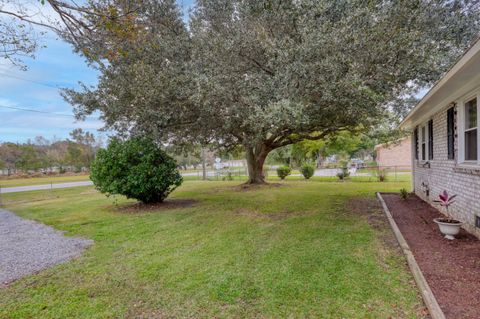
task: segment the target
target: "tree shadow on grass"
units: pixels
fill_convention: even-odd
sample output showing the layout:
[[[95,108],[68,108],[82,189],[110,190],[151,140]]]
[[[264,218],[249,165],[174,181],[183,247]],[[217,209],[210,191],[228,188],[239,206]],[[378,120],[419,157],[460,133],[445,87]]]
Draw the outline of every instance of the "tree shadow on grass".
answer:
[[[243,184],[227,187],[229,189],[236,191],[253,191],[267,189],[277,188],[286,186],[286,184],[282,183],[271,183],[257,184],[253,184],[243,183]]]
[[[151,212],[157,212],[178,209],[192,207],[196,205],[200,201],[191,199],[168,199],[163,202],[159,203],[144,203],[140,202],[124,204],[113,206],[112,210],[118,213],[129,214],[137,214]]]

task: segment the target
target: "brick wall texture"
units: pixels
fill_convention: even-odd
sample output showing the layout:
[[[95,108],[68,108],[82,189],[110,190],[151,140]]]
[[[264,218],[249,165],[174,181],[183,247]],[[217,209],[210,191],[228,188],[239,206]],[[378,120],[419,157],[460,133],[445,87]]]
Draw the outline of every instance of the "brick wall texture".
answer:
[[[417,195],[434,206],[442,211],[441,207],[437,204],[433,202],[443,190],[447,190],[451,194],[457,194],[456,202],[449,208],[451,216],[465,223],[464,228],[480,237],[480,230],[475,227],[475,215],[480,213],[480,167],[477,169],[467,169],[458,164],[456,160],[458,157],[458,135],[455,128],[455,160],[448,160],[447,135],[447,107],[433,116],[433,139],[434,159],[429,161],[431,167],[426,166],[420,161],[414,159],[413,145],[412,150],[414,191]],[[427,189],[430,191],[427,197]]]
[[[412,148],[411,143],[411,138],[405,138],[398,142],[386,145],[380,145],[376,146],[376,160],[378,165],[382,167],[396,166],[407,167],[411,167],[412,164],[411,157]]]

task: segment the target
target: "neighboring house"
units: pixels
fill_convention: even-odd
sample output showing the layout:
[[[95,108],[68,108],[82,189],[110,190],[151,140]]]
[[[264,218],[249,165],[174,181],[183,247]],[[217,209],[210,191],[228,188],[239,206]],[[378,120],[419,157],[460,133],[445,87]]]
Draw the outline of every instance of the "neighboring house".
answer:
[[[431,204],[444,189],[450,193],[459,195],[449,211],[455,218],[465,223],[465,228],[480,236],[480,135],[480,117],[479,103],[480,99],[480,41],[477,41],[435,85],[423,98],[407,116],[401,124],[402,128],[412,130],[412,141],[413,187],[416,194]]]
[[[411,147],[411,137],[406,137],[402,139],[391,143],[385,144],[380,144],[375,146],[376,157],[376,161],[379,167],[389,168],[394,169],[394,168],[405,169],[410,169],[412,164],[411,157],[412,150]]]

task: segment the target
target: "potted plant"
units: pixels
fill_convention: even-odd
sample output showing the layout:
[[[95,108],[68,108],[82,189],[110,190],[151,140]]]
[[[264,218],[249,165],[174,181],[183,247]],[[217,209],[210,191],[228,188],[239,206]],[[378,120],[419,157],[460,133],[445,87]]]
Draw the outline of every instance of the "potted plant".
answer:
[[[438,199],[433,201],[438,203],[445,208],[446,212],[446,217],[439,218],[435,218],[433,221],[439,225],[440,232],[445,235],[445,238],[451,240],[455,239],[455,235],[459,233],[462,222],[454,219],[449,213],[449,206],[454,203],[454,199],[457,195],[450,196],[446,190],[439,194]]]

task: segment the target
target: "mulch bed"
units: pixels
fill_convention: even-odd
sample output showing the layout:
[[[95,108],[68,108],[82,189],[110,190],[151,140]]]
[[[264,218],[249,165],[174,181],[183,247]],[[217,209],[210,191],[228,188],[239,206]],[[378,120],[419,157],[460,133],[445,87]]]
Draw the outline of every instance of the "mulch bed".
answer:
[[[399,195],[393,194],[381,194],[385,201],[413,254],[444,313],[447,318],[475,319],[480,318],[480,240],[463,230],[454,241],[446,240],[439,231],[437,224],[433,223],[434,218],[443,216],[440,212],[416,196],[412,195],[406,200],[401,199]]]

